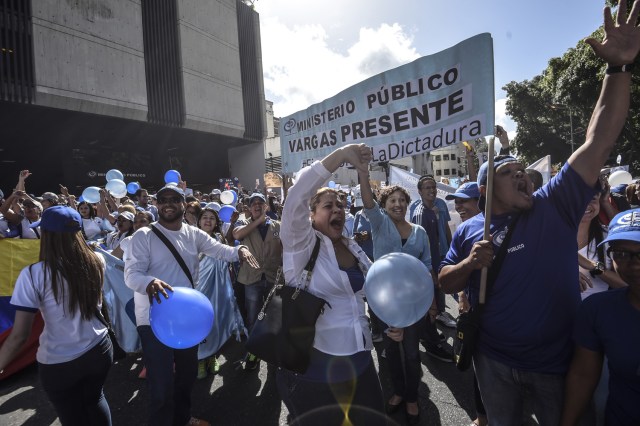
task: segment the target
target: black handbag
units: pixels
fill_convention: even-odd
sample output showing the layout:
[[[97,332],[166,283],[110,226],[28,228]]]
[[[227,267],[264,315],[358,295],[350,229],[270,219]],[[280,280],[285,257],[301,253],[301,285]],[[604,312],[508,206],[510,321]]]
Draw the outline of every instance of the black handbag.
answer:
[[[456,335],[454,341],[454,358],[457,368],[461,371],[466,371],[471,365],[473,356],[476,350],[479,336],[482,313],[485,305],[479,303],[477,306],[473,307],[467,312],[460,314],[457,320],[456,331]],[[506,253],[511,237],[519,216],[517,216],[509,225],[507,233],[493,262],[488,272],[487,281],[487,296],[493,284],[496,280]]]
[[[316,242],[310,259],[303,272],[302,287],[285,286],[281,267],[278,271],[276,283],[269,293],[253,327],[250,332],[246,345],[247,350],[261,359],[276,366],[301,374],[307,371],[310,361],[310,354],[315,335],[315,326],[317,319],[322,312],[326,301],[306,291],[310,283],[313,270],[320,246],[320,238],[316,237]]]
[[[120,346],[118,342],[114,331],[111,325],[108,313],[104,304],[103,305],[101,310],[96,309],[96,316],[100,321],[106,327],[108,332],[108,336],[111,341],[113,350],[113,360],[114,362],[125,358],[127,355],[126,351]]]

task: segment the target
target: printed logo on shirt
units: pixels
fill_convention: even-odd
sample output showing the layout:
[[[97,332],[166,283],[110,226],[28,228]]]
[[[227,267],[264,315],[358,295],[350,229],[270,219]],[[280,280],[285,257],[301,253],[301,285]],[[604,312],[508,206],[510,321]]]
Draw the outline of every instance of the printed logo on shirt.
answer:
[[[525,247],[524,243],[521,243],[508,249],[508,253],[512,253],[522,249]]]
[[[508,231],[508,227],[504,228],[493,235],[493,242],[496,246],[500,247],[506,237],[506,235]]]

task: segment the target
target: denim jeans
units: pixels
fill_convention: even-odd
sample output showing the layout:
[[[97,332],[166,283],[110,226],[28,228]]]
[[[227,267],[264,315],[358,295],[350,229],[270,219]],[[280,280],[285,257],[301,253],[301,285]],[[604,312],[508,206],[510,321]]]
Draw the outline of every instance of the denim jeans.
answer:
[[[523,416],[523,407],[526,401],[531,406],[539,424],[543,426],[554,426],[560,423],[564,398],[564,376],[557,374],[545,374],[514,369],[477,352],[473,361],[479,387],[490,425],[495,426],[508,426],[521,424]]]
[[[402,397],[406,402],[417,402],[418,394],[418,389],[421,378],[421,369],[419,347],[420,322],[404,328],[403,340],[400,342],[391,341],[386,350],[386,355],[388,366],[392,381],[394,394]],[[404,363],[401,355],[404,354]]]
[[[346,382],[334,383],[324,383],[305,380],[299,375],[283,369],[278,369],[276,379],[279,394],[293,419],[292,426],[318,426],[346,424],[344,415],[348,415],[351,425],[382,426],[387,425],[384,409],[384,401],[381,386],[372,360],[369,365],[361,374]]]
[[[143,352],[143,359],[147,372],[146,380],[149,394],[149,425],[173,425],[182,426],[188,423],[191,416],[191,392],[196,379],[198,361],[197,356],[198,346],[186,349],[174,349],[165,345],[158,340],[149,326],[138,326],[137,330],[141,340]]]
[[[88,425],[111,426],[111,415],[108,403],[103,392],[103,386],[112,363],[113,355],[110,338],[106,337],[80,357],[67,362],[55,364],[39,364],[38,369],[40,378],[43,388],[54,407],[62,425]]]
[[[252,328],[263,305],[265,297],[266,297],[273,286],[273,284],[265,280],[262,280],[245,286],[245,306],[247,317],[247,329],[250,333]]]

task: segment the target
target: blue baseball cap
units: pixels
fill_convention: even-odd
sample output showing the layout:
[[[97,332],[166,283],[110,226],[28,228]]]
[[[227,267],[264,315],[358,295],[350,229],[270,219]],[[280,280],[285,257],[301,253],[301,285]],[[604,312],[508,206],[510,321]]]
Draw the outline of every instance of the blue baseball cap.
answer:
[[[40,230],[45,230],[51,232],[76,232],[82,230],[82,219],[79,213],[75,210],[66,206],[53,206],[44,211],[40,220],[31,224],[30,227],[33,228],[40,226]]]
[[[185,199],[185,194],[183,190],[175,185],[168,184],[163,187],[157,191],[156,196],[157,197],[159,197],[161,192],[170,191],[171,191],[179,195],[180,195],[183,200]]]
[[[478,173],[477,180],[477,184],[480,186],[486,186],[487,182],[488,172],[488,166],[489,162],[487,161],[481,165]],[[516,158],[509,155],[500,155],[494,158],[494,171],[498,169],[501,165],[512,162],[521,162]]]
[[[600,246],[608,242],[622,240],[636,242],[640,243],[640,208],[629,210],[617,214],[610,222],[607,237],[598,245]]]
[[[474,198],[478,199],[480,198],[480,194],[477,182],[466,182],[457,188],[454,194],[450,194],[445,197],[446,200],[452,200],[457,198],[466,199],[470,199]]]
[[[250,195],[249,204],[250,206],[255,200],[259,199],[264,203],[266,203],[266,199],[264,195],[261,193],[253,193]]]

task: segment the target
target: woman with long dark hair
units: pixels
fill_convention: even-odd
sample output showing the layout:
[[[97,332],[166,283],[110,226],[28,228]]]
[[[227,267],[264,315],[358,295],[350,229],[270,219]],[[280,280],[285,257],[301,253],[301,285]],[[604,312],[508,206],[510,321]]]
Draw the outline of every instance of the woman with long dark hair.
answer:
[[[57,206],[46,209],[39,224],[41,232],[40,261],[23,269],[18,277],[10,303],[17,309],[13,329],[0,351],[0,371],[18,354],[29,335],[35,314],[40,309],[45,324],[36,357],[39,365],[39,373],[43,388],[54,406],[62,425],[111,425],[111,417],[108,404],[103,393],[103,385],[112,362],[112,347],[106,327],[98,317],[101,305],[104,265],[99,258],[87,245],[81,233],[82,219],[76,210],[63,206]]]

